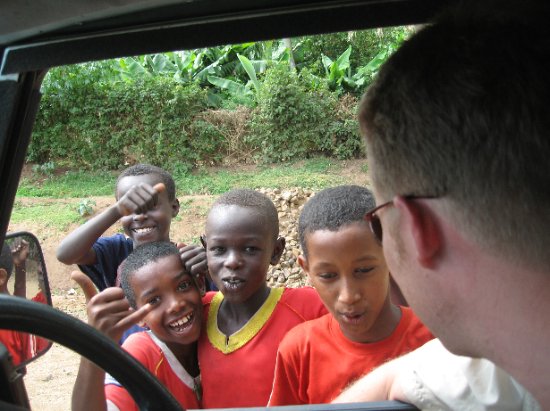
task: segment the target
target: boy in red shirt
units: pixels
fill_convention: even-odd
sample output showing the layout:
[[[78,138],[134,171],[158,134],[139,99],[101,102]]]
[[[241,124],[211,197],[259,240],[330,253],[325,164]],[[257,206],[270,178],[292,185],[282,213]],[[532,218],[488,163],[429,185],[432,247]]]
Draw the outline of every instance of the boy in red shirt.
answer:
[[[88,313],[89,323],[116,341],[127,327],[139,321],[151,330],[132,334],[121,346],[139,361],[164,384],[185,409],[200,408],[200,376],[197,358],[197,341],[200,334],[203,308],[201,300],[202,278],[194,279],[185,269],[176,246],[168,242],[150,242],[137,247],[120,266],[121,287],[110,287],[96,295],[92,281],[82,273],[74,272],[73,277],[84,289],[88,302]],[[83,357],[73,391],[72,408],[80,410],[137,410],[137,406],[127,391],[117,382],[111,378],[106,379],[104,387],[104,371]]]
[[[376,205],[374,198],[368,189],[357,186],[340,186],[321,191],[306,203],[299,219],[299,234],[303,254],[298,258],[330,314],[297,326],[286,335],[279,347],[277,358],[274,383],[269,405],[282,405],[328,403],[333,399],[351,382],[392,358],[397,357],[422,345],[434,337],[409,308],[393,305],[390,296],[390,274],[385,261],[381,245],[377,242],[364,218],[365,213]]]
[[[29,250],[29,244],[26,242],[22,242],[15,251],[12,251],[7,243],[4,243],[0,254],[0,293],[10,295],[8,287],[8,282],[14,270],[15,276],[14,295],[20,297],[25,298],[25,282],[26,278],[25,267],[25,263]],[[13,365],[17,366],[33,357],[30,341],[30,334],[13,330],[5,329],[0,329],[0,341],[7,349],[11,353]],[[23,287],[17,287],[17,284],[22,282]]]
[[[224,194],[213,205],[207,217],[205,240],[209,272],[220,292],[207,294],[203,301],[205,305],[206,327],[199,341],[199,359],[203,389],[203,408],[249,407],[266,405],[271,391],[277,348],[286,332],[304,321],[317,318],[327,312],[316,292],[310,287],[291,289],[278,288],[270,289],[266,282],[269,265],[278,263],[285,246],[285,239],[279,236],[278,210],[267,196],[253,190],[238,189]]]

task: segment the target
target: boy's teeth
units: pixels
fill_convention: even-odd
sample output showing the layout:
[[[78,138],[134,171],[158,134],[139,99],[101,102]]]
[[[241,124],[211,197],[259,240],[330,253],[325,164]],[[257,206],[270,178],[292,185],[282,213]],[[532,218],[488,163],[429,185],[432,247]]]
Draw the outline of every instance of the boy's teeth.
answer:
[[[134,229],[135,232],[139,234],[150,232],[153,228],[151,227],[147,227],[149,228],[140,228]]]
[[[177,321],[174,322],[169,324],[171,326],[169,327],[176,328],[181,327],[190,321],[191,317],[192,317],[192,313],[191,313]]]

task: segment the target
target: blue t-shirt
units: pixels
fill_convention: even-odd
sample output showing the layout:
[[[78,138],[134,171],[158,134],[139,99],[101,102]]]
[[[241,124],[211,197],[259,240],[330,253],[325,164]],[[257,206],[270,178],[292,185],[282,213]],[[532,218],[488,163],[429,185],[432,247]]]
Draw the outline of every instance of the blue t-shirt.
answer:
[[[96,255],[96,263],[92,265],[78,265],[81,271],[87,275],[94,283],[100,291],[116,285],[117,273],[118,267],[133,250],[133,241],[122,234],[117,234],[107,237],[101,237],[92,245]]]

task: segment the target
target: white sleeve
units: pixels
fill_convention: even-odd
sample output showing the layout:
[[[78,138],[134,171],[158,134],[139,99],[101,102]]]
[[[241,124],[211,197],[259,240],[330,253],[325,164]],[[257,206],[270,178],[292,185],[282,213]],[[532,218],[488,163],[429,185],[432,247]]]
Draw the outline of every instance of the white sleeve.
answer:
[[[107,411],[120,411],[119,409],[112,401],[108,400],[106,401],[107,405]]]
[[[524,388],[505,372],[488,360],[454,355],[447,350],[439,340],[433,340],[407,355],[407,362],[397,377],[395,383],[401,387],[403,393],[410,403],[423,410],[429,411],[444,410],[492,411],[510,411],[514,410],[533,411],[541,411],[540,407],[534,399]]]

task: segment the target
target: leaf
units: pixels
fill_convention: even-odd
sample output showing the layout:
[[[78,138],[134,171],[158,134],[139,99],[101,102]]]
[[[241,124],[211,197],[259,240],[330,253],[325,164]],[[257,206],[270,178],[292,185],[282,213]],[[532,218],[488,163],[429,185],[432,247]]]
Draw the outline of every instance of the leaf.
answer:
[[[244,56],[240,54],[236,54],[252,82],[256,92],[260,92],[261,85],[257,78],[255,70],[250,60]]]
[[[208,76],[207,79],[210,83],[223,89],[227,90],[231,93],[239,96],[243,96],[250,93],[245,86],[232,80],[215,76]]]

